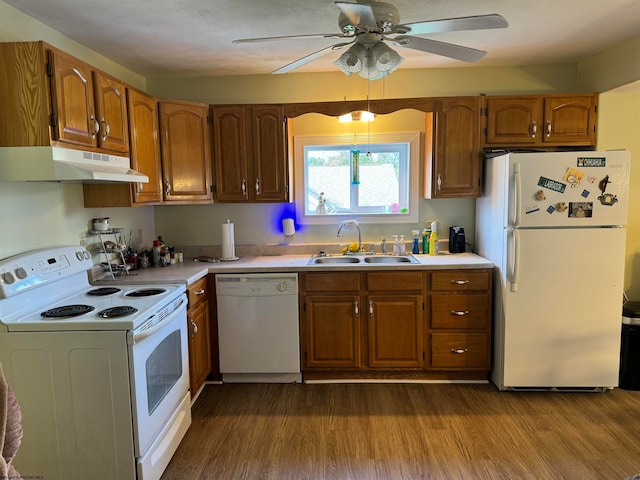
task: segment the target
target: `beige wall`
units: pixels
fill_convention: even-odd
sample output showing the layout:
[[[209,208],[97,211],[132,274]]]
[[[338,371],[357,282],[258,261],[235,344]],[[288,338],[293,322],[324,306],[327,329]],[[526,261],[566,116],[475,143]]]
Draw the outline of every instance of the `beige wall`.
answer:
[[[132,232],[135,243],[148,248],[155,234],[161,234],[174,245],[207,245],[220,243],[220,224],[230,217],[236,224],[236,241],[245,244],[281,243],[285,241],[275,220],[288,205],[225,205],[148,207],[133,209],[83,209],[81,186],[76,184],[0,182],[0,231],[4,232],[0,246],[0,259],[29,249],[55,245],[80,243],[92,217],[110,215],[113,224]],[[145,78],[116,64],[16,10],[0,0],[0,41],[27,41],[44,40],[136,86],[159,96],[211,103],[230,103],[340,101],[366,98],[369,85],[359,78],[348,78],[339,73],[271,75],[175,79]],[[596,91],[617,86],[640,78],[640,58],[637,54],[639,37],[578,65],[557,65],[493,68],[464,68],[417,70],[399,70],[385,80],[371,83],[370,98],[392,98],[449,95],[539,93]],[[599,127],[601,148],[620,147],[639,153],[637,121],[631,105],[637,105],[638,99],[635,95],[631,101],[614,96],[602,95]],[[420,221],[440,219],[444,228],[461,223],[472,234],[475,201],[471,199],[451,200],[428,200],[420,199]],[[628,248],[627,286],[637,294],[640,288],[631,276],[637,276],[640,251],[640,219],[634,211],[630,218]],[[334,242],[336,228],[320,226],[299,231],[293,242]],[[413,225],[366,225],[364,238],[371,241],[392,233],[409,233]],[[635,158],[632,169],[632,196],[636,206],[640,189]]]

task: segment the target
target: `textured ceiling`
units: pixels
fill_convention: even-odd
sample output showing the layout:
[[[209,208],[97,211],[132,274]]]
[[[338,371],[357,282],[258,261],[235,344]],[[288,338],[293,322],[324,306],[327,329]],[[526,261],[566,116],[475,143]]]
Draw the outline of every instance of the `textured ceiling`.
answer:
[[[122,65],[145,76],[190,76],[266,74],[299,58],[338,42],[334,39],[303,39],[236,45],[231,43],[234,39],[296,34],[339,33],[337,21],[340,10],[329,0],[3,0],[8,4]],[[432,34],[423,37],[488,51],[487,57],[471,65],[482,66],[570,63],[581,61],[640,33],[640,0],[392,0],[400,12],[401,23],[474,15],[499,13],[510,23],[508,29]],[[469,64],[400,47],[394,47],[406,60],[400,68],[459,67]],[[300,72],[337,71],[332,63],[342,52],[333,52],[295,71]]]

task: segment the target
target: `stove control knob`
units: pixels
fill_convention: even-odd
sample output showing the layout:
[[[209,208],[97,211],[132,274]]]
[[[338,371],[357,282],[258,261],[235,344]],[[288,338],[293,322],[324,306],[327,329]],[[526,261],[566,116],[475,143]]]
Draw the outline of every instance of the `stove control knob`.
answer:
[[[4,272],[1,277],[3,282],[4,283],[9,285],[15,282],[15,278],[11,272]]]
[[[77,251],[76,254],[77,259],[80,261],[84,260],[83,259],[83,252],[81,251]]]
[[[27,278],[28,275],[25,269],[21,267],[20,267],[15,270],[15,274],[17,278],[21,280]]]
[[[91,258],[91,254],[86,250],[82,253],[84,254],[84,258],[87,259],[87,260]]]

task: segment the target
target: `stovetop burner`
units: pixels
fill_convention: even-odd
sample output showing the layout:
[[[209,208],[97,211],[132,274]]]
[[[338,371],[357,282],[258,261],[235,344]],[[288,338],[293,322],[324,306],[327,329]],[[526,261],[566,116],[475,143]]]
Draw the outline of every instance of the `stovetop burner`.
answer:
[[[118,306],[103,310],[97,313],[97,316],[101,318],[116,318],[125,316],[133,314],[139,311],[138,309],[130,306]]]
[[[79,316],[95,310],[95,307],[87,305],[77,305],[66,305],[58,307],[53,308],[41,313],[41,316],[47,318],[66,318]]]
[[[126,294],[125,296],[130,297],[145,297],[157,295],[161,294],[166,292],[166,289],[160,288],[141,288]]]
[[[86,294],[90,296],[104,296],[111,295],[117,293],[121,291],[121,289],[114,287],[99,287],[101,288],[97,288],[87,291]]]

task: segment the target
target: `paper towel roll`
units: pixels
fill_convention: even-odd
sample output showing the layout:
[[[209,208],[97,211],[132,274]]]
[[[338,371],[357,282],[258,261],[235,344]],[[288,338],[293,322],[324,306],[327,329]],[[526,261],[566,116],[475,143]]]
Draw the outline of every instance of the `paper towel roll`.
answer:
[[[227,260],[235,259],[234,230],[234,224],[227,219],[227,223],[221,224],[222,244],[222,259]]]
[[[295,229],[294,222],[292,218],[286,218],[282,220],[283,228],[283,232],[285,236],[293,236],[295,233]]]

